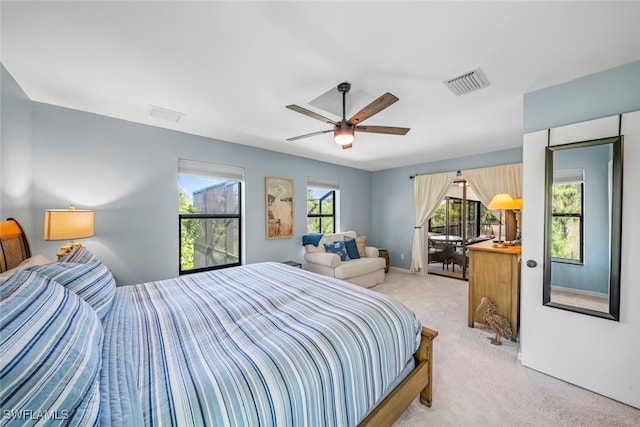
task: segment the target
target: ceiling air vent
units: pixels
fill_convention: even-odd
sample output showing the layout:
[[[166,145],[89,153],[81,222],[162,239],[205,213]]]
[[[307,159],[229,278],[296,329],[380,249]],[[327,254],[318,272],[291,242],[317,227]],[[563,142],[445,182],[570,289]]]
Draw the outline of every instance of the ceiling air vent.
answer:
[[[180,112],[160,107],[152,105],[149,105],[149,115],[153,117],[161,119],[175,122],[179,122],[183,118],[185,114]]]
[[[480,68],[453,78],[442,82],[457,96],[465,94],[490,86],[489,81],[483,73]]]

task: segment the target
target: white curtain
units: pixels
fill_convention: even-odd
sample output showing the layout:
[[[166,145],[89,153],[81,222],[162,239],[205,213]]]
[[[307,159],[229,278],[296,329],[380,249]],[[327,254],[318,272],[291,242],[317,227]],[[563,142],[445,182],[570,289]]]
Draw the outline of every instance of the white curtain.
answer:
[[[522,198],[522,163],[513,164],[460,171],[462,174],[477,195],[479,200],[487,207],[495,195],[501,193],[508,193],[513,199]],[[505,226],[501,220],[498,232],[493,231],[494,234],[502,235],[506,235]],[[494,212],[495,216],[499,212]]]
[[[426,260],[425,242],[427,237],[424,226],[437,209],[457,174],[455,171],[443,173],[426,175],[419,175],[414,178],[414,196],[416,220],[414,231],[411,266],[409,271],[414,272],[422,270],[425,266]]]
[[[487,206],[495,195],[499,193],[508,193],[513,199],[522,198],[522,163],[512,164],[499,166],[465,170],[461,172],[482,203]]]

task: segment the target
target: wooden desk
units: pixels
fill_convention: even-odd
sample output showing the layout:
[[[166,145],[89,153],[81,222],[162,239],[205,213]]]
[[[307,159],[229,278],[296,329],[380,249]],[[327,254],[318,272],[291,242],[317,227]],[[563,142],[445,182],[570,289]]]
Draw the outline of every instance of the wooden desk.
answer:
[[[521,246],[494,247],[493,241],[486,241],[467,246],[469,253],[468,317],[468,326],[473,327],[475,322],[483,323],[482,314],[476,316],[475,312],[482,298],[486,296],[494,300],[497,306],[497,313],[509,320],[513,333],[511,340],[516,342],[519,326],[519,299],[521,250]]]

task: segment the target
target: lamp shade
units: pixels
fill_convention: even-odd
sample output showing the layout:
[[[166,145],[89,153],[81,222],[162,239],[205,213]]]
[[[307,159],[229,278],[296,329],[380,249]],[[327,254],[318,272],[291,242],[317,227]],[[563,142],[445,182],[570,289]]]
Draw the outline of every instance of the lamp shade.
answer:
[[[79,210],[71,209],[67,210],[51,209],[45,210],[44,227],[44,240],[70,240],[94,236],[94,210]]]
[[[495,195],[487,207],[487,209],[491,210],[512,209],[516,209],[516,204],[513,198],[509,194],[505,193],[500,193]]]
[[[523,204],[522,198],[518,198],[514,199],[514,205],[513,209],[518,210],[522,210]]]

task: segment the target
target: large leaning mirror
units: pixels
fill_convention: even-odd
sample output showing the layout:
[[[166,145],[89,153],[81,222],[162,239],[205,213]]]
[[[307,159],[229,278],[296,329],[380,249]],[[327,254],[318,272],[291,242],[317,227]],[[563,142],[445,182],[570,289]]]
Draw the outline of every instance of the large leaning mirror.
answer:
[[[549,306],[613,320],[619,320],[620,298],[620,261],[622,209],[623,137],[614,137],[546,147],[545,235],[543,304]]]

